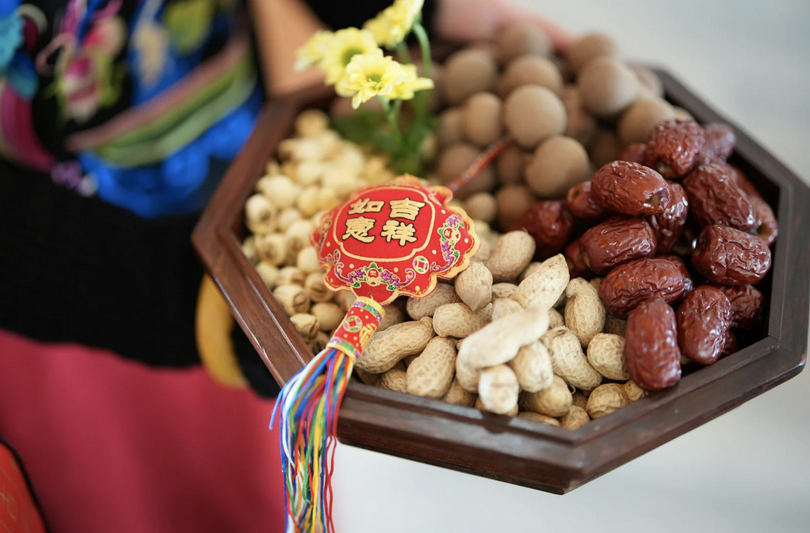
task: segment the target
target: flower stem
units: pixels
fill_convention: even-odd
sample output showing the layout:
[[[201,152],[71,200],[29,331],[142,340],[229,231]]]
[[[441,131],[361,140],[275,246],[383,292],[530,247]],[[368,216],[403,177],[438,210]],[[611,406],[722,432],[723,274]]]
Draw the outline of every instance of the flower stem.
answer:
[[[392,107],[388,99],[383,96],[378,96],[379,99],[386,114],[391,131],[391,133],[397,145],[398,149],[402,147],[402,135],[399,126],[395,110]]]
[[[397,53],[400,57],[401,62],[406,63],[412,63],[412,59],[409,52],[408,48],[404,41],[402,41],[396,45]]]
[[[423,76],[431,79],[431,51],[429,39],[426,31],[420,22],[415,22],[412,28],[413,33],[415,34],[421,49],[423,65]]]
[[[393,105],[393,110],[395,119],[397,123],[398,125],[400,117],[403,100],[396,100]]]

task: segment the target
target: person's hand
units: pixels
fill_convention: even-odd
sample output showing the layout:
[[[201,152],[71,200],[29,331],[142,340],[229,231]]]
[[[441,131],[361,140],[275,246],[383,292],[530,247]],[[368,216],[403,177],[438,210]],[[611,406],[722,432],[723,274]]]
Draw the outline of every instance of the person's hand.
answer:
[[[493,39],[503,25],[519,21],[532,23],[544,30],[551,40],[556,51],[564,53],[573,41],[573,35],[565,29],[546,19],[533,10],[516,4],[511,0],[438,0],[438,8],[435,16],[434,27],[439,37],[454,41],[464,41]]]
[[[323,82],[323,74],[317,69],[311,69],[301,72],[295,71],[293,67],[296,60],[296,50],[301,46],[317,31],[326,28],[314,15],[303,0],[250,0],[251,13],[254,19],[253,24],[261,61],[262,61],[266,85],[272,95],[288,94]]]

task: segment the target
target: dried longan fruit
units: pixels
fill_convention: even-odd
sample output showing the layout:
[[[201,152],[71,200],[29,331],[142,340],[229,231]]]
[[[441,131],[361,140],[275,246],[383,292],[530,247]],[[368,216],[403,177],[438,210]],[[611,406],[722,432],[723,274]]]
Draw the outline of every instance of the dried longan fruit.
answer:
[[[627,66],[615,59],[608,57],[601,57],[589,62],[578,74],[578,86],[585,106],[592,113],[601,117],[610,117],[619,114],[637,99],[639,95],[639,82],[634,72]]]
[[[590,149],[591,160],[594,166],[598,168],[608,163],[615,161],[622,149],[622,145],[617,135],[610,130],[600,129],[597,133],[593,144]]]
[[[514,89],[526,85],[536,85],[548,88],[556,94],[561,94],[564,85],[562,76],[557,66],[548,58],[529,55],[525,55],[516,58],[508,64],[505,71],[498,82],[497,89],[498,95],[502,98],[506,98]]]
[[[592,33],[584,36],[571,45],[566,55],[569,66],[576,75],[588,62],[599,57],[618,57],[620,52],[619,45],[613,38],[601,33]]]
[[[567,83],[573,81],[574,75],[565,57],[556,54],[552,54],[549,58],[554,64],[557,68],[560,73],[564,83]]]
[[[447,184],[464,172],[480,153],[479,149],[469,144],[463,143],[457,143],[446,148],[441,154],[437,166],[437,171],[443,182]],[[471,181],[460,188],[455,195],[458,199],[463,199],[475,193],[491,190],[495,184],[495,175],[490,165],[480,171]]]
[[[566,127],[566,113],[562,102],[556,94],[547,88],[534,85],[525,85],[514,90],[504,102],[504,122],[508,131],[515,139],[520,146],[526,149],[534,149],[539,143],[548,138],[563,133]]]
[[[532,24],[523,22],[515,22],[506,26],[498,32],[497,47],[498,60],[501,65],[505,65],[520,56],[528,54],[538,56],[548,56],[552,50],[551,41],[543,30]]]
[[[498,190],[495,196],[498,210],[498,216],[499,224],[502,229],[507,228],[524,214],[535,204],[537,200],[531,190],[526,185],[506,185]]]
[[[465,210],[470,217],[476,221],[481,220],[488,223],[493,222],[497,214],[497,202],[492,194],[486,192],[482,192],[471,195],[465,202]]]
[[[618,124],[618,133],[620,141],[625,145],[636,143],[645,143],[653,129],[659,122],[675,119],[675,111],[669,103],[659,98],[639,100],[633,103],[623,115]]]
[[[472,162],[480,151],[475,147],[469,144],[463,142],[459,142],[447,147],[440,156],[436,169],[437,172],[444,183],[449,183],[466,169]]]
[[[657,98],[664,98],[664,90],[663,83],[655,72],[648,68],[640,66],[630,66],[631,70],[635,73],[640,83],[641,91],[644,97]]]
[[[553,199],[564,196],[570,187],[588,179],[590,172],[588,153],[580,143],[570,137],[558,136],[549,139],[542,143],[536,150],[532,159],[526,169],[526,181],[529,187],[541,198]]]
[[[489,40],[479,40],[469,43],[466,47],[467,49],[471,49],[484,51],[492,57],[497,59],[497,43],[493,41]]]
[[[444,96],[450,105],[459,105],[470,96],[479,92],[494,91],[497,74],[497,65],[493,57],[485,51],[473,49],[466,49],[453,53],[445,63],[443,85],[444,83]]]
[[[567,115],[567,122],[565,135],[576,140],[586,148],[589,148],[594,142],[598,128],[597,120],[588,112],[584,105],[578,88],[574,85],[569,85],[563,90],[562,99]]]
[[[440,146],[445,147],[464,141],[463,123],[464,119],[464,112],[462,108],[457,107],[455,108],[450,108],[442,112],[439,116],[441,123],[437,131],[437,136]]]
[[[485,146],[496,141],[501,137],[503,129],[502,124],[502,101],[492,93],[484,92],[470,96],[464,104],[463,129],[465,136],[471,141],[481,147]]]
[[[531,154],[526,152],[515,146],[508,146],[496,161],[498,176],[501,184],[505,185],[522,183],[524,179],[525,169],[528,163],[531,158]]]

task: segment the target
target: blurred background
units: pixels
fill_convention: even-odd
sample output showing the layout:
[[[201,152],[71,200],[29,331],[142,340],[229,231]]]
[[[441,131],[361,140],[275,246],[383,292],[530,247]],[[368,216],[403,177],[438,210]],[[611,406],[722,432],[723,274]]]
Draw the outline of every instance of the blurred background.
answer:
[[[339,447],[335,472],[335,506],[339,530],[355,533],[380,532],[494,532],[577,531],[734,532],[762,531],[779,532],[810,532],[810,521],[805,510],[809,498],[810,455],[807,450],[810,439],[810,372],[805,371],[795,379],[563,497],[445,470],[345,446]],[[665,68],[704,100],[751,135],[806,181],[810,176],[810,100],[806,95],[810,80],[810,2],[799,0],[760,2],[749,0],[683,0],[677,3],[636,0],[517,0],[578,33],[594,30],[605,31],[621,43],[626,58]]]

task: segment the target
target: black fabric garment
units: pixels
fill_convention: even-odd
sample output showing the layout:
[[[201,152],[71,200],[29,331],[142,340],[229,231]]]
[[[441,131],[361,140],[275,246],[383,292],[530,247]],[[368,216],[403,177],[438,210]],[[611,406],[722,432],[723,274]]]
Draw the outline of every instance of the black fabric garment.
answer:
[[[267,398],[273,398],[277,397],[280,391],[280,387],[272,376],[250,341],[238,325],[235,326],[232,334],[232,338],[237,359],[241,369],[251,388],[260,396]]]
[[[362,27],[364,22],[374,17],[381,11],[392,4],[394,0],[353,0],[349,1],[329,0],[306,0],[306,2],[322,22],[332,30],[336,30],[348,27]],[[430,32],[438,0],[425,0],[422,12],[423,26]]]
[[[0,159],[0,303],[0,327],[43,341],[67,341],[111,350],[117,354],[153,365],[187,366],[198,362],[194,333],[196,298],[202,275],[202,269],[191,247],[190,236],[198,214],[147,220],[95,198],[84,198],[72,191],[55,185],[49,175],[21,169]]]

